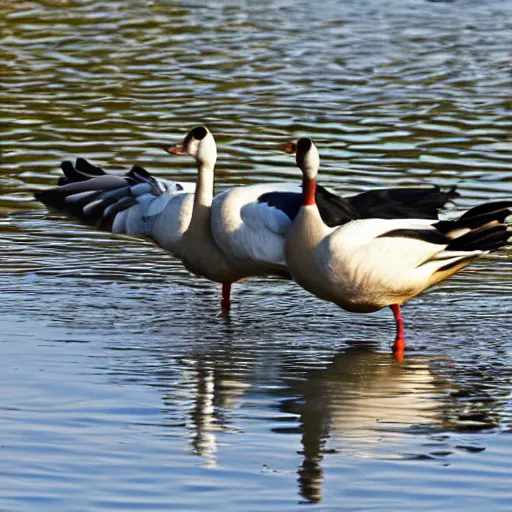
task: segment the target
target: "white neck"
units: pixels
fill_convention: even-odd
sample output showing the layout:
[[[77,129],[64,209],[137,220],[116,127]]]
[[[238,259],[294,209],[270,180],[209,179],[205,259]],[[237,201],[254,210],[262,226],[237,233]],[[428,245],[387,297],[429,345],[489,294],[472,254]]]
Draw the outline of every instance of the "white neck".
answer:
[[[237,269],[230,265],[216,244],[213,235],[211,225],[212,206],[214,191],[214,165],[202,163],[199,164],[198,175],[191,220],[188,228],[183,236],[182,259],[186,267],[192,272],[218,282],[234,282],[244,276]]]
[[[194,211],[196,208],[210,208],[212,204],[214,192],[214,166],[203,162],[201,162],[198,167],[198,175],[194,203]]]

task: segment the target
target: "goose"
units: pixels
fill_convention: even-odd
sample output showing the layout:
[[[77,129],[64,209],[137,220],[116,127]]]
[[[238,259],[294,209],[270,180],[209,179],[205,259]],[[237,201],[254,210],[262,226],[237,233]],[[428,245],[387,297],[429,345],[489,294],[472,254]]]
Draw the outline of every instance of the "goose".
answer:
[[[61,167],[65,175],[59,181],[59,187],[36,192],[35,198],[51,208],[67,212],[83,221],[116,234],[138,235],[148,237],[158,245],[180,259],[188,270],[195,274],[223,284],[223,307],[228,307],[230,284],[245,276],[228,262],[216,245],[211,232],[210,222],[213,193],[214,168],[217,156],[216,143],[210,131],[204,125],[192,129],[180,144],[168,149],[171,154],[188,154],[195,158],[198,168],[197,185],[193,188],[188,185],[157,180],[141,167],[135,167],[124,177],[109,174],[79,158],[75,166],[70,162],[64,162]]]
[[[158,180],[144,169],[135,165],[126,176],[114,176],[80,158],[75,163],[63,162],[61,166],[63,173],[56,188],[35,193],[36,198],[51,208],[68,212],[83,221],[114,233],[144,236],[183,261],[188,270],[222,284],[222,309],[229,309],[232,282],[251,276],[272,274],[288,277],[284,256],[285,234],[301,205],[301,188],[295,183],[234,187],[213,198],[214,170],[217,155],[215,141],[210,131],[204,125],[191,129],[181,144],[164,148],[171,154],[189,154],[195,158],[198,166],[197,195],[193,184]],[[321,214],[328,225],[337,225],[359,217],[396,215],[407,217],[413,215],[428,218],[437,218],[437,210],[456,195],[455,187],[443,193],[439,187],[391,189],[383,191],[370,191],[345,199],[331,193],[319,186],[317,190],[317,198]]]
[[[296,161],[303,174],[303,203],[287,234],[285,252],[288,271],[298,284],[321,299],[332,302],[349,312],[368,313],[390,306],[396,322],[396,337],[392,347],[399,360],[403,357],[405,342],[401,306],[430,287],[445,280],[482,256],[506,246],[512,233],[508,228],[507,219],[512,213],[512,201],[490,202],[470,209],[457,220],[399,219],[356,219],[336,228],[327,226],[320,215],[316,200],[316,181],[320,163],[319,152],[310,138],[301,138],[297,144]]]

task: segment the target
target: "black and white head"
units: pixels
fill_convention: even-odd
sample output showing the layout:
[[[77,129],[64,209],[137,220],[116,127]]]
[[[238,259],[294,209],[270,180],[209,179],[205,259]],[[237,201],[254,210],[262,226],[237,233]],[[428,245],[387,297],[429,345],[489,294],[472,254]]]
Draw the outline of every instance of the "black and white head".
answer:
[[[170,153],[175,154],[182,154],[186,153],[192,156],[200,164],[205,165],[210,167],[214,167],[217,156],[216,144],[212,134],[205,126],[198,126],[189,131],[182,143],[168,149],[166,150]]]
[[[319,169],[320,161],[318,150],[312,140],[306,137],[298,139],[296,146],[296,162],[298,167],[302,170],[304,177],[310,180],[315,180]]]
[[[304,177],[310,180],[315,180],[319,169],[320,161],[318,150],[313,142],[310,138],[303,137],[297,140],[297,142],[291,142],[280,145],[280,149],[291,154],[295,153],[297,166],[302,170]]]

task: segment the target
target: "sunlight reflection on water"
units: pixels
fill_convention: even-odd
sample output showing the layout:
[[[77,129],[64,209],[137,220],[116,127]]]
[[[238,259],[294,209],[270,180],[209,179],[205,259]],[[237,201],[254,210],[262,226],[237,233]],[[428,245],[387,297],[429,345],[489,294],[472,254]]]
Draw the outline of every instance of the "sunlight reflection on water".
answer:
[[[379,186],[431,183],[458,187],[462,195],[447,211],[450,216],[483,200],[511,197],[510,92],[511,3],[503,2],[328,2],[313,10],[307,2],[220,2],[214,8],[182,2],[50,1],[3,4],[0,105],[4,127],[1,143],[0,190],[2,357],[0,507],[9,510],[205,510],[296,510],[300,500],[328,509],[509,510],[511,405],[510,281],[512,258],[497,253],[403,308],[411,351],[401,366],[389,354],[393,325],[390,314],[350,315],[278,279],[256,279],[234,286],[235,304],[229,319],[219,314],[217,286],[189,276],[177,261],[145,241],[101,233],[50,213],[32,201],[32,189],[55,184],[60,160],[82,155],[118,172],[137,162],[161,177],[194,180],[193,163],[161,155],[157,145],[179,139],[191,125],[206,122],[219,145],[218,187],[298,179],[293,160],[274,151],[277,143],[303,133],[316,139],[322,158],[322,182],[344,194]]]

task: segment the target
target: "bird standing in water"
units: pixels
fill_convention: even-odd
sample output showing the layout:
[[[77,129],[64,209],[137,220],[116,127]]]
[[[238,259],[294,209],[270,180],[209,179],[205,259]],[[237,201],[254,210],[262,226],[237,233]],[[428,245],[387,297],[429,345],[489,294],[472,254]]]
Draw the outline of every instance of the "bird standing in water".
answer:
[[[285,253],[288,270],[298,284],[321,299],[330,301],[351,312],[368,313],[389,306],[393,312],[397,329],[393,349],[400,360],[406,345],[400,306],[432,286],[445,280],[479,258],[506,245],[512,234],[505,221],[512,213],[512,201],[489,202],[471,209],[457,220],[445,221],[422,219],[362,219],[354,220],[337,227],[329,227],[323,221],[316,203],[316,182],[320,161],[317,149],[310,138],[300,138],[297,144],[296,161],[303,174],[303,203],[287,234]]]

